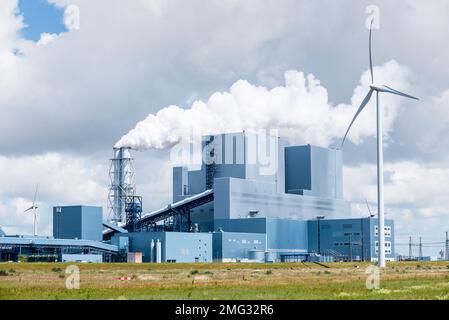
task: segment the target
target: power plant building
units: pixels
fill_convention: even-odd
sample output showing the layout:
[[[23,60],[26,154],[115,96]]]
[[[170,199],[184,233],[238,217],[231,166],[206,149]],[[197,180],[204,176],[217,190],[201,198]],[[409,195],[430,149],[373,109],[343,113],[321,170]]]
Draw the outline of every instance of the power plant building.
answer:
[[[241,132],[204,136],[202,142],[203,160],[198,170],[190,170],[186,167],[173,167],[173,181],[172,202],[165,207],[147,214],[142,213],[142,197],[136,197],[133,185],[129,150],[115,149],[111,175],[111,191],[110,202],[113,215],[110,221],[101,221],[101,210],[86,206],[64,207],[55,207],[53,214],[54,239],[83,239],[109,246],[115,250],[115,261],[125,261],[128,253],[141,253],[143,262],[205,262],[256,261],[260,262],[317,261],[377,261],[378,232],[376,219],[372,217],[353,218],[351,214],[351,204],[343,199],[343,180],[342,176],[343,156],[341,150],[323,148],[309,145],[301,146],[290,146],[285,140],[272,135]],[[385,228],[386,238],[386,258],[394,261],[394,222],[387,219]]]
[[[187,252],[184,246],[195,234],[210,234],[212,241],[212,261],[221,261],[303,261],[308,259],[345,260],[364,260],[373,261],[377,259],[376,245],[375,218],[351,219],[351,205],[343,199],[342,154],[340,150],[322,148],[310,145],[300,146],[289,146],[287,142],[276,136],[242,132],[238,133],[204,136],[202,142],[203,160],[200,168],[191,171],[186,167],[173,167],[173,202],[164,208],[142,216],[140,220],[141,232],[129,234],[129,251],[141,250],[149,254],[151,234],[158,230],[162,247],[171,247],[172,243],[165,243],[162,234],[178,234],[186,240],[179,240],[180,252]],[[387,221],[387,258],[394,261],[394,226],[392,221]],[[185,261],[187,256],[177,253],[161,260],[172,262]],[[105,232],[105,240],[113,235],[112,241],[118,237],[116,232]],[[201,258],[197,252],[187,260],[193,263]]]
[[[102,234],[103,228],[102,224],[103,220],[103,211],[101,207],[78,205],[80,206],[62,206],[53,208],[53,237],[57,239],[80,239],[98,241],[102,241]]]

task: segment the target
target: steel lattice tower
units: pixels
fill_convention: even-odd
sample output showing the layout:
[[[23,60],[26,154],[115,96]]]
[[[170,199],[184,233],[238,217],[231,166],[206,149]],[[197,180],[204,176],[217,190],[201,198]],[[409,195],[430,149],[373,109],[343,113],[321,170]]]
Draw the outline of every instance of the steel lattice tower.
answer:
[[[111,221],[117,223],[126,223],[127,216],[126,213],[126,204],[128,199],[135,196],[135,190],[133,160],[130,154],[130,148],[114,148],[114,157],[112,158],[109,173],[110,181],[108,201],[109,216]]]
[[[444,253],[445,257],[444,256],[445,260],[449,260],[449,234],[446,230],[446,238],[445,255]]]

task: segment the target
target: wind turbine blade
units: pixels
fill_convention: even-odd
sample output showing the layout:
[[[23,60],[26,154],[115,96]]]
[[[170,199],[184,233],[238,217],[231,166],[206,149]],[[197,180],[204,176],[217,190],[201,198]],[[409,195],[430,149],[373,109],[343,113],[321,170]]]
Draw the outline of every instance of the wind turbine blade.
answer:
[[[31,206],[31,207],[25,210],[24,212],[30,211],[30,210],[34,209],[34,206]]]
[[[369,58],[370,68],[371,78],[371,82],[374,83],[373,63],[372,56],[372,28],[374,21],[374,17],[371,22],[370,28],[369,39]]]
[[[33,202],[33,207],[35,205],[36,197],[37,197],[38,187],[38,183],[36,186]]]
[[[360,106],[350,124],[348,128],[342,141],[341,148],[342,148],[344,144],[348,134],[353,124],[358,116],[362,111],[368,103],[370,100],[374,91],[372,88],[362,102]]]
[[[384,85],[381,86],[382,93],[383,92],[385,92],[401,96],[412,99],[417,100],[419,100],[419,98],[415,97],[405,93],[399,91],[388,86]]]
[[[372,213],[368,202],[367,199],[365,199],[366,205],[368,209],[370,216],[374,216],[373,215]]]

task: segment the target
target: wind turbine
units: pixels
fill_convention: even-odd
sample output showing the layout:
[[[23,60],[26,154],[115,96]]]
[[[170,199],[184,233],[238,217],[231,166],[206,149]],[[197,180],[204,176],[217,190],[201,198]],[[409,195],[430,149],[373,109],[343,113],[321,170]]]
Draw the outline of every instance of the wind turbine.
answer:
[[[378,84],[374,83],[374,78],[372,54],[372,29],[374,18],[371,22],[369,37],[369,57],[371,80],[370,90],[362,102],[350,124],[342,141],[341,148],[343,148],[346,138],[352,126],[356,119],[366,106],[370,100],[374,92],[376,92],[377,116],[377,194],[379,239],[378,258],[378,266],[382,268],[386,266],[385,259],[385,255],[384,210],[384,201],[383,186],[384,182],[383,171],[383,153],[382,118],[382,110],[380,106],[379,95],[381,93],[388,93],[416,100],[420,100],[418,98],[401,92],[386,85]]]
[[[34,236],[37,236],[37,211],[38,207],[36,203],[36,198],[38,189],[38,185],[36,185],[36,187],[33,202],[30,208],[27,209],[23,212],[29,212],[27,211],[33,210],[34,218]]]

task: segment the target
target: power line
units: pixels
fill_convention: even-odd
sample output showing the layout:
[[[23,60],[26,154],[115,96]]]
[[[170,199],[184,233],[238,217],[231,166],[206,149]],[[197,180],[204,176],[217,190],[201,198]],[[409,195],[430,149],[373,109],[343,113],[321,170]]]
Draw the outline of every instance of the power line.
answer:
[[[435,245],[439,244],[443,245],[446,243],[444,242],[424,242],[421,244],[426,245]],[[396,243],[396,245],[407,245],[407,247],[410,243],[410,242],[408,243]],[[413,246],[417,246],[419,244],[412,244]]]

